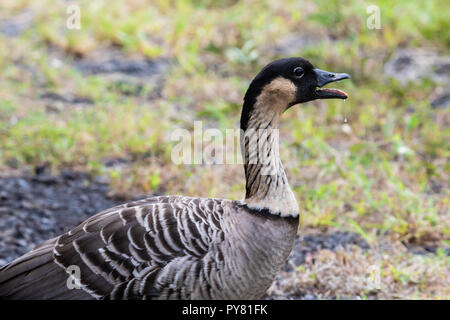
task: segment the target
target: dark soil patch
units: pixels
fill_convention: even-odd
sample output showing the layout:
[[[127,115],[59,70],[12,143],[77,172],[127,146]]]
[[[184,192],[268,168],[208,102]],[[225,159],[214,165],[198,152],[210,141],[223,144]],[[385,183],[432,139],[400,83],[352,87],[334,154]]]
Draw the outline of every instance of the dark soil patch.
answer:
[[[304,263],[308,255],[310,255],[320,250],[328,250],[335,251],[340,248],[347,249],[347,248],[355,245],[366,250],[370,249],[369,245],[360,235],[353,233],[342,231],[336,231],[338,232],[326,233],[319,233],[302,236],[297,238],[291,253],[285,265],[285,271],[288,272],[293,271],[293,268],[299,266]]]
[[[28,30],[32,27],[33,23],[34,15],[33,10],[27,9],[22,12],[10,18],[0,22],[0,33],[6,36],[11,38],[20,36],[24,32]]]
[[[436,109],[442,109],[447,108],[450,104],[450,93],[444,93],[444,94],[437,97],[431,102],[431,106]]]
[[[450,256],[450,248],[448,247],[441,247],[434,245],[425,245],[410,243],[404,243],[404,244],[409,251],[414,254],[418,255],[437,254],[439,249],[441,249],[446,256]]]
[[[127,96],[143,97],[149,99],[155,99],[161,97],[167,75],[173,62],[165,58],[159,58],[151,59],[147,57],[138,55],[132,56],[127,55],[118,48],[109,46],[99,48],[88,54],[80,56],[74,56],[53,45],[48,44],[47,53],[50,58],[51,63],[56,64],[51,66],[60,68],[62,66],[71,67],[77,70],[86,77],[95,76],[101,77],[107,81],[109,89],[122,95]],[[76,96],[71,94],[62,94],[51,92],[45,92],[39,98],[52,102],[58,102],[77,105],[81,104],[88,105],[96,103],[87,97]],[[41,82],[39,70],[33,66],[29,66],[23,63],[22,67],[25,72],[31,72],[36,79]]]
[[[60,102],[72,104],[94,104],[93,100],[90,99],[85,97],[75,96],[71,94],[63,95],[51,92],[46,92],[40,96],[41,99],[45,99],[47,100]]]
[[[85,174],[65,170],[61,175],[55,176],[43,174],[33,176],[0,178],[0,266],[32,249],[35,245],[69,230],[94,214],[119,203],[107,196],[109,190],[108,185],[99,181],[90,181]]]
[[[447,83],[450,79],[448,72],[450,68],[450,56],[446,55],[440,55],[433,50],[421,48],[403,48],[397,50],[385,65],[384,70],[385,75],[396,79],[401,83],[405,85],[409,82],[416,81],[423,78],[430,78],[434,81],[440,83]]]
[[[103,74],[120,73],[135,77],[150,77],[160,73],[164,67],[166,63],[142,58],[132,59],[127,59],[118,55],[114,55],[105,59],[82,59],[76,62],[75,65],[81,72],[88,74]]]
[[[111,80],[111,89],[119,92],[124,95],[131,96],[139,96],[146,95],[151,99],[160,97],[164,84],[165,74],[168,72],[170,64],[168,60],[164,59],[150,59],[141,56],[137,57],[127,57],[121,51],[114,48],[105,48],[91,54],[90,55],[74,61],[75,67],[86,75],[101,75]],[[153,89],[149,93],[145,92],[146,88],[150,85]]]

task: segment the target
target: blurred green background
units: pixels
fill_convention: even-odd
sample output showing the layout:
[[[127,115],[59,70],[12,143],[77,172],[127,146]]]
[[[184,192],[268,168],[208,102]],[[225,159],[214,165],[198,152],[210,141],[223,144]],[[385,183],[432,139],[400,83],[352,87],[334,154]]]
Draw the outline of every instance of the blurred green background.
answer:
[[[170,156],[174,142],[169,139],[174,128],[193,129],[193,120],[202,120],[205,128],[238,128],[242,98],[252,77],[267,63],[278,57],[299,56],[309,59],[317,68],[351,74],[352,80],[336,84],[350,95],[347,101],[318,101],[295,107],[285,114],[281,130],[281,153],[290,183],[301,206],[301,229],[340,229],[358,233],[375,248],[384,242],[397,249],[379,259],[375,251],[343,253],[347,260],[379,262],[386,289],[376,293],[378,298],[450,298],[448,249],[450,228],[449,199],[449,90],[450,2],[445,0],[413,1],[313,1],[153,0],[111,1],[101,0],[61,1],[2,0],[0,10],[0,172],[6,174],[46,165],[56,174],[65,167],[108,178],[111,196],[129,199],[140,194],[179,194],[240,199],[244,196],[243,169],[238,165],[174,165]],[[434,255],[422,257],[397,248],[406,244],[438,247]],[[66,28],[71,3],[80,7],[81,26],[80,30]],[[368,29],[368,5],[376,5],[380,9],[381,29]],[[316,286],[318,280],[312,268],[297,270],[296,277]],[[348,289],[364,295],[357,286]],[[122,165],[107,165],[116,160]],[[345,262],[339,273],[345,274]],[[325,290],[343,290],[337,286]],[[325,256],[325,260],[342,258]]]

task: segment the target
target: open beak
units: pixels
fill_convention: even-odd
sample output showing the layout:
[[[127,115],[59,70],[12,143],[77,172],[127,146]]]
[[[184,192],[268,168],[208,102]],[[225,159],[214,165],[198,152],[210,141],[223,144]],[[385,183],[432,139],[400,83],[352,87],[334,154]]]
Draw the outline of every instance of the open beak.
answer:
[[[348,74],[344,73],[334,73],[326,71],[319,69],[313,69],[317,76],[318,86],[315,92],[316,98],[319,99],[330,99],[334,98],[347,99],[348,95],[344,92],[340,90],[328,88],[318,89],[329,83],[351,78]]]

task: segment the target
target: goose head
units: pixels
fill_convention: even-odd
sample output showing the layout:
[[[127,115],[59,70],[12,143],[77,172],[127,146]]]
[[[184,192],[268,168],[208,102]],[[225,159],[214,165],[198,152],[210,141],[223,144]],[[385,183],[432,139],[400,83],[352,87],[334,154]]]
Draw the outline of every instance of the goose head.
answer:
[[[345,99],[348,97],[346,93],[337,89],[323,88],[326,84],[350,78],[349,74],[329,72],[316,68],[307,60],[299,57],[285,58],[276,60],[270,63],[261,70],[252,81],[248,89],[244,98],[244,105],[241,118],[241,129],[246,130],[249,124],[250,119],[258,110],[266,114],[273,112],[280,114],[294,105],[318,99]]]

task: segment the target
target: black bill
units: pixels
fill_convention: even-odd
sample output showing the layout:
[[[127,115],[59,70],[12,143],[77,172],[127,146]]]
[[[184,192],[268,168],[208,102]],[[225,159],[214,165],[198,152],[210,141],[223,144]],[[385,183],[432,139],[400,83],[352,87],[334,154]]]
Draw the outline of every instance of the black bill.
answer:
[[[317,99],[327,99],[336,98],[345,99],[349,96],[341,90],[328,88],[318,89],[329,83],[351,78],[347,73],[334,73],[326,71],[319,69],[314,69],[317,76],[318,87],[315,92]]]

